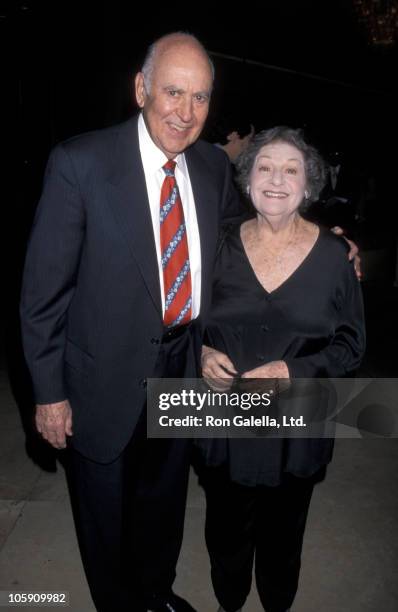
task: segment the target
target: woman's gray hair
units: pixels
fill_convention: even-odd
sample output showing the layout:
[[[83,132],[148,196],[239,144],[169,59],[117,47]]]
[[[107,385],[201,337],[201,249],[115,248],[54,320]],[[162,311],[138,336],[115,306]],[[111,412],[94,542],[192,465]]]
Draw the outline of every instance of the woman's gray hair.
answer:
[[[265,146],[275,142],[280,142],[292,145],[302,153],[304,160],[304,165],[306,181],[306,190],[307,194],[302,207],[311,202],[317,200],[326,182],[328,172],[326,164],[317,149],[305,141],[301,129],[295,129],[285,126],[277,126],[270,129],[264,130],[258,133],[252,140],[247,148],[238,159],[236,164],[237,172],[237,181],[243,193],[247,195],[247,191],[250,180],[250,175],[259,151]]]
[[[193,35],[187,32],[177,31],[163,36],[152,43],[148,48],[141,70],[143,74],[145,88],[148,94],[150,93],[152,82],[152,78],[158,49],[161,44],[167,43],[167,39],[180,38],[191,42],[199,47],[207,58],[208,59],[213,79],[214,80],[215,69],[212,61],[203,44]]]

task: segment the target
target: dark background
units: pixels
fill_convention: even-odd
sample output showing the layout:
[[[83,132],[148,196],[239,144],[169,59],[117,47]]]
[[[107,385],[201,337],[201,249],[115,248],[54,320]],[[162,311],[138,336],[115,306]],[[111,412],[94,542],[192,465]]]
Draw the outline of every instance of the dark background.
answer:
[[[396,223],[396,205],[394,196],[395,156],[394,152],[397,99],[395,92],[397,49],[378,49],[368,45],[365,28],[359,23],[350,0],[271,0],[232,7],[230,3],[168,3],[163,7],[123,0],[78,0],[45,2],[27,0],[5,4],[0,21],[6,43],[5,55],[10,67],[7,91],[13,97],[13,110],[2,115],[7,124],[16,107],[18,136],[17,159],[19,194],[12,190],[13,204],[24,218],[32,214],[40,190],[43,170],[50,148],[58,141],[81,132],[110,125],[126,118],[134,108],[132,89],[133,76],[140,67],[147,45],[163,33],[180,29],[196,34],[212,54],[216,69],[216,82],[210,119],[221,113],[238,109],[253,122],[257,130],[278,124],[304,127],[310,138],[328,158],[333,151],[341,152],[357,197],[365,176],[373,175],[377,183],[378,209],[371,223],[383,227],[389,214],[388,227]],[[15,130],[11,137],[15,146]]]
[[[343,151],[351,164],[382,175],[379,188],[386,192],[391,188],[395,161],[389,151],[396,140],[392,137],[397,105],[394,87],[396,79],[397,51],[376,49],[368,45],[365,29],[359,23],[350,0],[271,0],[233,7],[228,3],[168,3],[166,8],[123,0],[54,1],[50,2],[30,1],[9,3],[2,12],[1,24],[8,38],[6,56],[14,68],[10,71],[11,87],[18,110],[18,126],[20,133],[18,152],[19,170],[32,187],[39,189],[44,164],[51,146],[56,142],[77,133],[115,123],[127,117],[134,107],[132,96],[132,77],[140,67],[147,45],[164,32],[181,29],[195,33],[213,55],[216,71],[216,83],[212,105],[212,114],[237,109],[250,118],[257,129],[279,124],[305,126],[310,137],[326,155],[335,150]],[[395,209],[390,202],[384,201],[383,206]]]

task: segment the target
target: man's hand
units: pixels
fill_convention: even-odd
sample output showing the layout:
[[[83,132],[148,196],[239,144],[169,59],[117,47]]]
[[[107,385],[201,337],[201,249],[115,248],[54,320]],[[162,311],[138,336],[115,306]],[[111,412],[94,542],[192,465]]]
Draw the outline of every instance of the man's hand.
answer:
[[[61,449],[66,447],[66,436],[72,436],[72,411],[68,400],[51,404],[44,404],[36,405],[36,411],[35,420],[37,429],[44,439],[48,441],[54,448]]]
[[[344,234],[344,230],[338,226],[332,227],[331,231],[337,235],[341,236],[345,239],[348,244],[350,248],[348,255],[350,261],[354,259],[354,267],[358,280],[361,280],[362,276],[361,265],[360,266],[361,259],[359,255],[359,250],[356,244],[352,241],[347,238]]]
[[[251,378],[255,379],[266,378],[289,378],[289,372],[285,362],[283,361],[273,361],[248,371],[242,374],[242,378]]]
[[[202,350],[202,375],[211,388],[217,391],[221,391],[229,389],[232,385],[235,376],[237,372],[232,362],[227,355],[210,347],[203,345]]]

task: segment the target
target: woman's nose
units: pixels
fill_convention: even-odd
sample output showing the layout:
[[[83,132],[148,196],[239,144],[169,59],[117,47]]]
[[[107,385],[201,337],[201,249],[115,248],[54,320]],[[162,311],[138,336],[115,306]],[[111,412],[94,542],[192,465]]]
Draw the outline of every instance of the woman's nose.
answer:
[[[274,168],[271,179],[273,184],[278,185],[282,184],[283,180],[283,174],[281,170]]]

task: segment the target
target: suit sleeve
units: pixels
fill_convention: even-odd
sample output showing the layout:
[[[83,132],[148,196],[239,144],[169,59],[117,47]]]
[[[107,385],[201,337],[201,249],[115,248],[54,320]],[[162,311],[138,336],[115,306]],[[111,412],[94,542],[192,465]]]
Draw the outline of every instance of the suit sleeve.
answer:
[[[340,313],[338,323],[328,346],[316,353],[307,356],[285,359],[291,378],[336,377],[345,377],[359,367],[365,348],[365,329],[363,303],[361,289],[352,264],[347,259],[344,263],[341,294],[337,307]]]
[[[45,176],[43,193],[37,208],[27,252],[23,279],[21,301],[21,324],[25,356],[31,374],[36,403],[53,403],[66,399],[66,392],[64,382],[64,355],[66,335],[66,317],[68,308],[73,296],[85,231],[85,213],[77,179],[71,160],[63,145],[58,145],[50,155]]]

